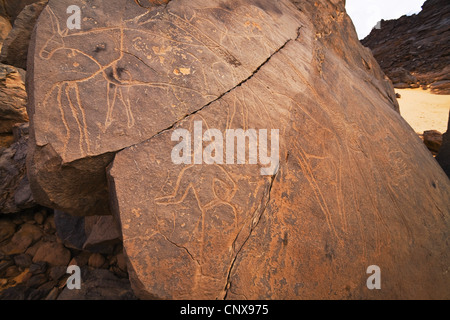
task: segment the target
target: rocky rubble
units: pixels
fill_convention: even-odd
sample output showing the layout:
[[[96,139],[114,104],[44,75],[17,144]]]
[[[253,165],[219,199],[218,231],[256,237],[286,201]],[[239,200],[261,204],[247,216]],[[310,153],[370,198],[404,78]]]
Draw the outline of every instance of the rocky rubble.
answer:
[[[412,16],[404,16],[396,20],[381,21],[381,29],[374,29],[366,38],[362,40],[362,44],[370,48],[381,67],[398,88],[418,87],[420,85],[429,86],[432,92],[438,94],[450,94],[450,44],[448,40],[450,36],[450,2],[446,0],[427,0],[424,4],[420,13]]]
[[[15,142],[11,147],[0,150],[0,214],[15,213],[35,206],[36,204],[32,195],[26,172],[26,161],[28,141],[28,123],[13,127],[13,131],[15,134]]]
[[[57,235],[53,210],[40,207],[7,216],[0,214],[0,300],[63,300],[100,299],[104,300],[119,299],[136,299],[129,283],[125,258],[123,254],[122,245],[119,241],[109,253],[94,252],[66,247]],[[77,265],[81,267],[82,290],[69,290],[66,286],[66,282],[69,275],[66,268],[70,265]]]

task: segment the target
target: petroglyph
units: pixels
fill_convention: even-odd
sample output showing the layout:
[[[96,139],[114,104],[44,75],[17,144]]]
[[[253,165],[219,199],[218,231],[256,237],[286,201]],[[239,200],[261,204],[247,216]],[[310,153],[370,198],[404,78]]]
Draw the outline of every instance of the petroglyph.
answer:
[[[225,10],[213,1],[207,9],[201,5],[201,1],[189,2],[189,11],[182,13],[179,8],[166,5],[144,8],[140,5],[127,2],[122,11],[112,13],[105,3],[98,0],[87,3],[78,0],[73,4],[80,7],[82,15],[81,29],[69,30],[66,25],[67,14],[63,4],[51,0],[40,18],[36,35],[34,72],[42,81],[33,82],[40,89],[35,91],[35,109],[42,109],[51,114],[39,121],[35,139],[40,146],[50,143],[65,162],[117,150],[135,143],[141,142],[205,105],[244,80],[282,44],[290,38],[296,26],[287,27],[276,40],[268,32],[281,23],[286,26],[296,20],[294,15],[288,15],[281,21],[265,12],[251,1],[236,3],[236,11]],[[244,41],[255,46],[252,58],[246,57],[240,46]],[[248,29],[249,20],[260,28]],[[51,72],[53,76],[42,79],[42,74]],[[248,12],[253,17],[241,16],[239,12]],[[110,7],[126,1],[114,0]],[[55,109],[49,104],[57,104]]]
[[[113,0],[109,1],[51,0],[38,21],[30,50],[30,67],[28,71],[29,111],[33,124],[35,149],[33,159],[55,159],[50,169],[56,176],[72,165],[90,171],[93,166],[84,167],[85,162],[109,158],[109,154],[152,138],[188,116],[197,112],[247,80],[276,52],[297,35],[299,13],[285,0],[281,10],[267,11],[262,8],[259,0],[235,1],[230,5],[218,0],[210,1],[206,7],[203,1],[180,0],[160,5],[147,7],[145,1]],[[45,177],[39,177],[40,166],[35,166],[31,175],[33,188],[41,193],[41,202],[74,214],[89,214],[79,209],[78,190],[97,182],[75,179],[68,179],[80,185],[51,188]],[[81,29],[67,30],[67,7],[74,5],[80,7]],[[86,208],[99,207],[97,203],[82,204]],[[99,160],[97,168],[104,165],[103,160]],[[97,190],[107,190],[105,184]],[[246,47],[252,47],[250,56]]]
[[[29,69],[30,113],[33,131],[29,165],[30,181],[40,203],[82,216],[110,206],[120,221],[133,284],[140,298],[166,299],[356,299],[387,298],[448,298],[449,277],[443,272],[449,264],[448,243],[450,186],[447,178],[415,134],[396,111],[393,87],[388,83],[368,50],[360,45],[342,1],[209,0],[145,1],[113,0],[109,1],[51,0],[37,25],[31,52],[33,60]],[[271,176],[260,175],[265,163],[250,156],[256,150],[269,149],[250,133],[276,132],[279,156]],[[231,159],[210,146],[228,130],[240,129],[240,137],[256,143]],[[367,265],[381,265],[387,280],[381,293],[367,292],[365,285]],[[184,161],[172,161],[173,150],[177,151],[179,131],[194,144],[194,157]],[[81,30],[66,30],[64,25],[68,3],[80,6],[82,17]],[[203,141],[203,129],[194,125],[201,123],[211,134]],[[109,193],[110,199],[90,195]]]

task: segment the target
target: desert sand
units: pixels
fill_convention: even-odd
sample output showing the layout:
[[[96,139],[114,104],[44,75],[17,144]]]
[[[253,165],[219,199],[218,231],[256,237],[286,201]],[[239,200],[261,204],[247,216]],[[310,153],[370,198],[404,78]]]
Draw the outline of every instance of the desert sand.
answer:
[[[425,131],[430,130],[436,130],[442,133],[446,132],[448,123],[450,106],[450,95],[439,95],[431,94],[429,90],[417,89],[396,89],[395,91],[401,95],[401,97],[398,101],[400,105],[400,112],[403,117],[417,133],[421,134]]]

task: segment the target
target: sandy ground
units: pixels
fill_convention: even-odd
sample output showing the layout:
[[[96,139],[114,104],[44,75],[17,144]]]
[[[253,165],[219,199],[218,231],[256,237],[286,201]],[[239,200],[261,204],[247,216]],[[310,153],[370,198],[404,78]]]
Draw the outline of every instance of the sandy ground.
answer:
[[[398,101],[400,105],[400,112],[403,117],[417,133],[423,134],[424,131],[431,130],[436,130],[442,133],[446,132],[448,123],[450,106],[450,95],[437,95],[431,94],[429,90],[425,90],[418,88],[420,89],[394,89],[397,93],[401,94],[401,98]]]

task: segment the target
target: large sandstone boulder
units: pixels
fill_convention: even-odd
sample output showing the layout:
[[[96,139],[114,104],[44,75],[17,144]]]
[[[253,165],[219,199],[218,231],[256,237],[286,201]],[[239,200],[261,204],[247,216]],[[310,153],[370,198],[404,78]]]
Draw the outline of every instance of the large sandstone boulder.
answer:
[[[101,1],[51,0],[40,16],[32,43],[28,68],[29,112],[32,124],[32,141],[28,167],[35,198],[42,203],[76,215],[108,213],[108,200],[121,228],[130,276],[135,293],[141,298],[176,299],[306,299],[449,298],[449,252],[450,182],[418,137],[400,115],[391,82],[386,79],[369,50],[361,46],[341,0],[302,1],[272,0],[223,1],[173,0],[160,6],[149,3],[148,9],[127,0]],[[78,5],[82,8],[82,30],[66,29],[67,6]],[[368,290],[366,269],[373,264],[382,268],[382,290]],[[227,132],[248,132],[247,153],[226,139]]]

